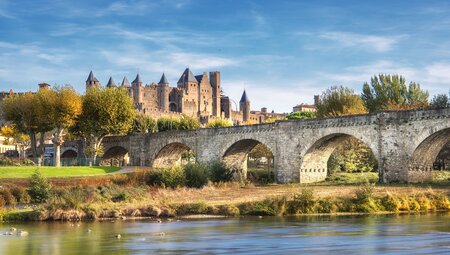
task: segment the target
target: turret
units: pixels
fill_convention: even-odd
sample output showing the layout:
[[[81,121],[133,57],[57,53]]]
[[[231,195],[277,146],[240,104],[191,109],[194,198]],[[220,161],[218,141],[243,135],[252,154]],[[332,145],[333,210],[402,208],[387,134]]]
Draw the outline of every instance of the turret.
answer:
[[[169,109],[169,97],[170,89],[169,84],[164,73],[163,73],[161,78],[158,84],[158,102],[160,109],[168,111]]]
[[[138,73],[136,77],[131,84],[133,92],[134,100],[135,104],[137,104],[139,109],[139,106],[142,102],[142,82],[140,78],[139,73]]]
[[[50,87],[50,85],[44,82],[38,84],[39,88],[39,90],[44,89],[49,89]]]
[[[107,87],[109,88],[116,87],[116,85],[113,79],[111,78],[113,77],[110,77],[106,86]]]
[[[245,89],[240,100],[240,111],[243,115],[243,121],[245,122],[249,120],[250,118],[250,102],[249,97],[248,99]]]
[[[99,87],[100,85],[99,81],[97,79],[94,75],[92,71],[93,70],[91,70],[86,81],[86,90],[88,90],[90,88],[95,87]]]

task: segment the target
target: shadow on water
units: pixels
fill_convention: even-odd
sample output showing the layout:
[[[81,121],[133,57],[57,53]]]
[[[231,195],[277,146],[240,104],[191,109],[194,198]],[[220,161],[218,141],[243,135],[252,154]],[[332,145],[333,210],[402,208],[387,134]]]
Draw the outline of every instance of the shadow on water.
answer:
[[[51,222],[14,224],[10,223],[1,223],[0,228],[1,233],[9,231],[10,226],[29,231],[29,236],[0,235],[0,254],[146,254],[150,253],[167,254],[202,254],[206,253],[221,254],[249,253],[266,254],[281,253],[285,254],[301,252],[319,254],[381,254],[407,254],[446,253],[450,248],[450,214],[446,213],[436,214],[333,216],[275,217],[249,217],[203,220],[186,220],[158,223],[151,221],[131,221],[71,223]],[[121,234],[121,239],[116,238],[115,234]]]

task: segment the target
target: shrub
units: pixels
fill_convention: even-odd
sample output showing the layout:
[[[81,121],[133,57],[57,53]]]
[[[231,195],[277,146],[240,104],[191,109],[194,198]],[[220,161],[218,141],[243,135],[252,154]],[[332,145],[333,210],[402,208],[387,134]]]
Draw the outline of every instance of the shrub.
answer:
[[[226,164],[222,161],[214,161],[216,162],[212,162],[209,166],[209,177],[211,181],[216,183],[219,182],[228,182],[232,180],[233,176],[233,174],[230,168],[226,166]]]
[[[11,192],[9,188],[2,188],[0,191],[0,195],[3,199],[4,203],[4,205],[15,206],[17,203],[16,199]]]
[[[317,206],[317,212],[320,213],[334,213],[338,211],[338,207],[336,199],[335,199],[332,197],[327,197],[318,201]]]
[[[213,120],[208,123],[206,127],[211,128],[228,127],[233,125],[229,120],[220,118],[216,118],[218,119]]]
[[[16,187],[11,188],[11,192],[17,201],[19,203],[23,204],[27,204],[31,201],[31,197],[30,196],[25,188],[18,186],[14,186]]]
[[[356,191],[355,207],[356,211],[361,212],[375,212],[383,209],[381,205],[375,196],[375,190],[374,185],[367,183],[367,184],[363,186]]]
[[[175,167],[159,169],[154,170],[149,173],[148,184],[163,187],[168,187],[175,188],[180,186],[184,186],[185,180],[183,170],[183,168],[179,166],[173,166]]]
[[[200,214],[206,214],[209,212],[209,208],[207,204],[203,202],[198,202],[200,203],[182,204],[177,206],[176,211],[177,215]]]
[[[30,178],[29,181],[30,181],[30,185],[28,190],[28,194],[29,194],[31,198],[31,202],[36,203],[40,203],[44,202],[50,197],[51,193],[51,186],[47,179],[43,176],[39,170],[36,170]]]
[[[290,204],[289,207],[289,212],[294,214],[305,213],[311,213],[315,212],[315,207],[317,203],[316,199],[314,198],[314,194],[312,189],[308,188],[308,189],[304,188],[306,189],[302,189],[300,193],[296,194],[294,194],[293,199]]]
[[[240,213],[240,211],[238,207],[234,205],[230,204],[232,205],[223,205],[219,206],[219,211],[217,212],[221,215],[232,216],[238,216]]]
[[[125,193],[121,192],[123,193],[120,193],[112,198],[112,201],[115,202],[120,202],[125,201],[127,200],[129,196]]]
[[[269,198],[262,201],[252,202],[241,204],[239,209],[243,214],[247,215],[270,216],[282,215],[285,214],[286,210],[286,198],[284,197],[280,197],[276,198]]]
[[[190,163],[184,166],[184,171],[185,183],[187,187],[196,188],[200,188],[204,186],[208,183],[208,170],[206,165],[198,163]]]

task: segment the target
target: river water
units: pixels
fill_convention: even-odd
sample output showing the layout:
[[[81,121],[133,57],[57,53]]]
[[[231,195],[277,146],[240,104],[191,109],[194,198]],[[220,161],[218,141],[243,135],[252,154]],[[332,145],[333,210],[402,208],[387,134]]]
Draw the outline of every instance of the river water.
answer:
[[[164,221],[160,223],[142,220],[138,221],[86,222],[78,224],[54,222],[32,223],[0,223],[0,230],[2,234],[12,227],[28,231],[28,236],[0,235],[0,254],[158,254],[347,254],[450,254],[450,214],[426,214],[424,215],[391,215],[345,216],[283,217],[251,217],[195,220]],[[116,238],[117,233],[121,235],[120,239]]]

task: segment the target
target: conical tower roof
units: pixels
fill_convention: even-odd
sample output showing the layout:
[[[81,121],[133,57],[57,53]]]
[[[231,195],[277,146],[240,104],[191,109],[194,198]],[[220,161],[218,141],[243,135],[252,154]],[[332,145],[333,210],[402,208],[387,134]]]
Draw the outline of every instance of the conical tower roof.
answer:
[[[198,83],[197,79],[195,77],[192,72],[191,72],[189,68],[186,68],[182,75],[181,76],[178,82],[179,83],[191,82]]]
[[[130,87],[130,84],[126,76],[125,75],[121,84],[121,86]]]
[[[132,84],[135,84],[142,83],[140,77],[139,72],[134,80],[133,80]]]
[[[116,85],[113,79],[111,78],[113,77],[110,77],[108,82],[106,86],[109,87],[116,87]]]
[[[92,70],[91,70],[86,81],[87,82],[99,82],[93,74]]]
[[[169,84],[164,73],[163,73],[161,78],[158,84]]]
[[[250,101],[247,95],[245,89],[240,100],[240,103],[245,103],[243,102],[247,103],[245,102],[250,102]]]

